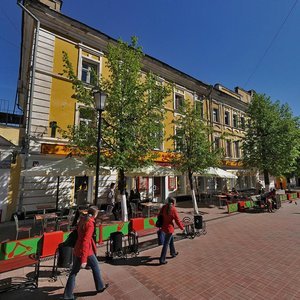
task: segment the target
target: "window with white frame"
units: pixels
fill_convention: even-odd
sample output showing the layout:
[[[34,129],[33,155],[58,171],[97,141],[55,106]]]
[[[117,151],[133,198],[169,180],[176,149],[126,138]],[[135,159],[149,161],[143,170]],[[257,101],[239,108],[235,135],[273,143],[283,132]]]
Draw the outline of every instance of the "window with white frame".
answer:
[[[230,125],[230,115],[229,111],[225,111],[224,118],[224,124],[226,125]]]
[[[239,141],[234,141],[234,146],[235,158],[240,158],[240,148]]]
[[[240,121],[240,127],[243,129],[245,129],[245,117],[241,116]]]
[[[157,127],[155,129],[154,137],[155,143],[154,150],[163,150],[163,127],[158,124],[157,123]]]
[[[183,140],[184,134],[183,130],[179,127],[175,127],[175,133],[176,139],[175,137],[174,145],[175,151],[181,152],[180,151],[182,150],[183,146]]]
[[[225,143],[226,148],[225,149],[226,153],[226,157],[232,157],[231,146],[231,142],[230,140],[226,140],[226,145]]]
[[[78,125],[81,126],[89,126],[91,123],[92,122],[91,117],[91,108],[84,106],[79,106],[78,109]]]
[[[86,83],[89,84],[96,84],[97,80],[98,80],[99,70],[99,64],[95,62],[93,62],[89,60],[84,59],[82,60],[81,73],[81,80]]]
[[[183,108],[184,102],[184,96],[180,94],[175,94],[174,107],[175,111],[178,111],[182,106]]]
[[[214,149],[216,150],[220,148],[221,146],[220,141],[221,143],[220,137],[216,136],[214,138]]]
[[[203,116],[203,103],[197,98],[199,97],[195,97],[194,100],[194,105],[195,109],[199,114],[202,118]]]
[[[237,114],[233,114],[233,127],[237,128],[238,126],[238,118]]]
[[[219,109],[217,108],[213,108],[213,122],[219,122]]]

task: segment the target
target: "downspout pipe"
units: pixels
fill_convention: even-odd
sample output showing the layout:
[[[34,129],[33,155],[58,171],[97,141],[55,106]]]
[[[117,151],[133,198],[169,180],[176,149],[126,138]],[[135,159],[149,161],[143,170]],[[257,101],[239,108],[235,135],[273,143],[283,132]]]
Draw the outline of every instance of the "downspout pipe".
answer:
[[[28,103],[26,103],[27,109],[28,109],[27,113],[27,117],[25,120],[25,149],[24,169],[27,169],[28,165],[29,156],[30,140],[31,125],[32,113],[32,106],[34,89],[35,79],[36,66],[37,48],[37,44],[39,37],[40,26],[40,22],[38,18],[24,6],[24,0],[18,0],[17,5],[21,7],[21,9],[29,15],[36,23],[36,27],[34,35],[34,40],[32,54],[32,58],[30,70],[31,74],[30,86],[29,89],[30,93],[28,98]],[[25,176],[22,177],[20,194],[18,206],[18,212],[22,212],[23,200],[24,196]],[[23,39],[22,42],[23,44]]]

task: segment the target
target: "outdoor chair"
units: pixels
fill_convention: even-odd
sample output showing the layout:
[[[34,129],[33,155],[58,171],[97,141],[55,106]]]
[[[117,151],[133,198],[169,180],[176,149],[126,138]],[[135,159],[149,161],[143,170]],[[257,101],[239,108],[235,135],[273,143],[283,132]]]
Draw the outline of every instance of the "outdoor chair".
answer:
[[[54,216],[50,218],[45,218],[43,221],[43,232],[45,233],[49,232],[53,232],[57,230],[58,221],[57,220],[57,216]]]
[[[74,209],[70,209],[68,215],[64,217],[61,217],[57,222],[57,229],[60,230],[62,226],[63,227],[66,227],[69,232],[70,230],[70,228],[72,224],[74,215]]]
[[[136,203],[134,203],[130,202],[130,204],[132,212],[132,216],[133,218],[138,217],[143,217],[143,212],[139,210],[138,209]]]
[[[18,238],[19,232],[28,232],[30,238],[30,234],[32,227],[33,226],[19,226],[19,222],[18,217],[15,213],[14,217],[16,228],[16,241]]]
[[[113,206],[111,205],[107,205],[106,210],[104,212],[102,211],[101,210],[98,216],[98,220],[99,219],[101,223],[103,223],[107,221],[111,221],[110,220],[112,214]]]

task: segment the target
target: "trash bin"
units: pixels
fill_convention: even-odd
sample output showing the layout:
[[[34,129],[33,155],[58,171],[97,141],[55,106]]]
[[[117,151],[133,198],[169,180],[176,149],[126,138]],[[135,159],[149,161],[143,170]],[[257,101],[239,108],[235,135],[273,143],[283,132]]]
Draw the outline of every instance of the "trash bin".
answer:
[[[113,253],[122,252],[122,241],[123,233],[121,232],[114,232],[110,234],[110,238],[111,244],[110,251]]]
[[[195,229],[202,229],[203,227],[203,217],[201,215],[198,215],[194,216],[194,223]]]

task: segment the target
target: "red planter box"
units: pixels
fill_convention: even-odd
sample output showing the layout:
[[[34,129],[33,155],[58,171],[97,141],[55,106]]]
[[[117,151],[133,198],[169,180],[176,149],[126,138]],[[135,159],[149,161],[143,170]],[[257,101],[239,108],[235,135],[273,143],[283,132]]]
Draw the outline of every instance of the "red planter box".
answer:
[[[130,219],[130,226],[129,226],[131,230],[138,231],[144,230],[144,218],[134,218]]]

